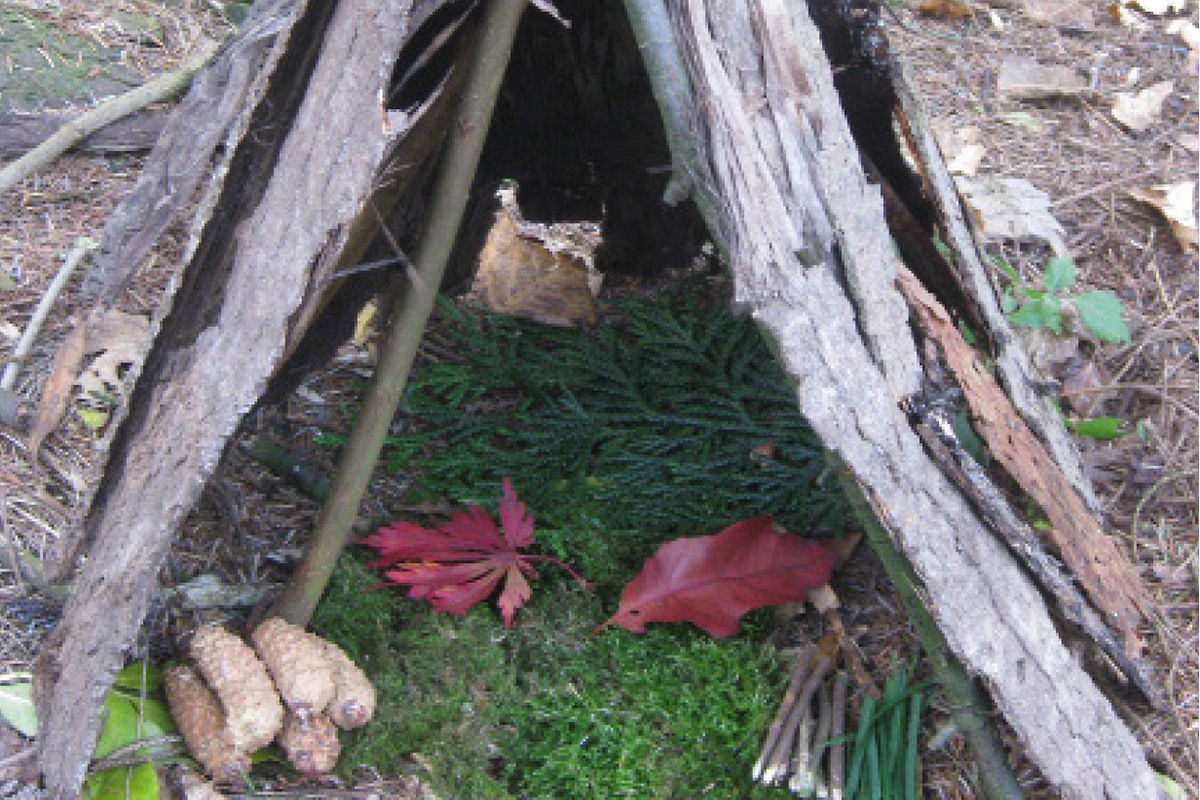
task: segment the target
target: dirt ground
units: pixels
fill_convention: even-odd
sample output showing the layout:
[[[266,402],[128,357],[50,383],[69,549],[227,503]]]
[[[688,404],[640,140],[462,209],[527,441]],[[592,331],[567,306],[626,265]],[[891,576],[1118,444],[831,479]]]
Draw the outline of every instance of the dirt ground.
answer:
[[[1195,4],[1162,16],[1112,7],[1094,0],[1067,0],[1054,4],[961,5],[954,0],[929,0],[924,11],[904,2],[889,3],[883,12],[893,52],[908,65],[951,161],[964,144],[976,145],[977,174],[1025,179],[1047,194],[1078,271],[1077,290],[1104,289],[1119,297],[1127,311],[1133,341],[1126,345],[1084,343],[1068,375],[1063,409],[1077,418],[1112,416],[1127,421],[1129,434],[1111,441],[1079,438],[1107,516],[1108,528],[1134,560],[1160,607],[1145,637],[1171,705],[1156,713],[1124,692],[1109,692],[1160,772],[1173,778],[1191,798],[1200,797],[1197,739],[1198,561],[1198,294],[1196,249],[1184,250],[1162,214],[1133,196],[1139,189],[1197,179],[1197,55],[1168,25],[1197,18]],[[21,552],[40,557],[75,521],[96,467],[100,431],[70,412],[44,445],[41,466],[30,464],[22,436],[0,429],[0,672],[27,670],[57,612],[56,603],[11,568]],[[77,237],[99,237],[107,215],[137,178],[142,156],[69,156],[0,197],[0,268],[16,286],[0,289],[0,355],[7,355]],[[170,562],[173,582],[211,573],[234,585],[278,582],[316,515],[316,505],[234,451],[206,492]],[[185,0],[167,5],[142,0],[99,0],[89,2],[0,2],[0,40],[21,15],[44,25],[45,60],[61,60],[62,42],[94,42],[118,65],[103,74],[146,78],[179,64],[203,35],[218,36],[230,29],[216,2]],[[307,425],[336,432],[344,423],[339,404],[353,401],[370,367],[363,352],[349,347],[305,384],[305,390],[259,422],[303,445]],[[852,629],[869,659],[884,659],[888,640],[905,630],[884,580],[869,563],[854,574]],[[39,396],[56,351],[84,306],[76,278],[55,305],[14,388],[28,399]],[[1069,96],[1029,99],[1007,93],[1002,66],[1016,56],[1070,68],[1080,77],[1083,88]],[[180,225],[120,302],[132,314],[154,310],[186,233]],[[1167,101],[1140,132],[1117,121],[1111,111],[1119,93],[1134,92],[1170,80]],[[970,797],[960,751],[931,753],[926,765],[927,797]],[[1047,252],[1043,245],[997,243],[994,251],[1033,284]],[[382,511],[398,488],[380,481],[368,502]],[[1021,775],[1032,795],[1051,796],[1028,768]],[[147,636],[151,651],[170,646]]]

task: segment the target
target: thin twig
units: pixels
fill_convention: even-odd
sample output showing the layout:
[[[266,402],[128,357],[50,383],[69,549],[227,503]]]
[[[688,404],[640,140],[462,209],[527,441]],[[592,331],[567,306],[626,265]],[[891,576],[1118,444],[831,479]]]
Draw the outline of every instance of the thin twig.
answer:
[[[517,27],[527,4],[526,0],[491,0],[485,9],[476,50],[472,55],[469,71],[433,193],[428,221],[414,257],[418,279],[409,282],[398,300],[380,355],[375,375],[350,438],[340,460],[327,498],[302,558],[278,601],[269,613],[306,627],[347,541],[409,375],[416,352],[435,302],[437,291],[459,229],[499,91],[510,56]]]
[[[833,715],[832,715],[830,736],[834,743],[831,747],[829,755],[828,783],[830,800],[843,800],[844,788],[844,772],[845,744],[841,741],[845,731],[845,715],[848,685],[848,678],[844,672],[840,671],[835,675],[832,703]]]
[[[809,665],[816,651],[816,645],[808,644],[797,657],[785,695],[768,730],[760,755],[752,770],[752,779],[758,781],[762,777],[763,771],[777,744],[784,724],[787,720],[795,703],[801,686],[806,677]]]
[[[0,377],[0,390],[11,390],[15,384],[20,368],[20,364],[28,355],[54,303],[85,256],[97,247],[96,242],[86,237],[80,237],[68,255],[65,262],[42,296],[11,355],[12,361],[6,365],[3,373]]]

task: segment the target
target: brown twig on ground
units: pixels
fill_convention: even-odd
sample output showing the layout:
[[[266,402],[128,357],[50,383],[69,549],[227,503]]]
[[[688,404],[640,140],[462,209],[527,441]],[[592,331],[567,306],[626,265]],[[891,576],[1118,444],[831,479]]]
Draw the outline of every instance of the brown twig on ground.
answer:
[[[811,703],[813,698],[825,677],[834,665],[838,651],[836,637],[832,634],[826,634],[817,645],[807,677],[798,692],[785,720],[782,725],[777,741],[767,757],[761,773],[761,783],[771,784],[783,779],[791,762],[792,748],[799,731],[800,719],[805,710]]]
[[[798,654],[785,695],[768,730],[761,753],[752,770],[752,780],[760,781],[763,771],[779,740],[783,727],[796,703],[799,691],[807,675],[808,668],[816,651],[816,645],[809,644]]]
[[[843,800],[844,780],[845,745],[841,740],[845,732],[845,715],[848,685],[848,680],[845,672],[840,671],[835,675],[832,702],[832,713],[830,737],[833,741],[829,754],[828,784],[830,800]]]
[[[9,362],[0,376],[0,390],[11,390],[15,384],[20,368],[20,363],[29,353],[55,301],[87,254],[96,248],[97,243],[86,237],[80,237],[66,258],[64,264],[42,296],[11,354]]]

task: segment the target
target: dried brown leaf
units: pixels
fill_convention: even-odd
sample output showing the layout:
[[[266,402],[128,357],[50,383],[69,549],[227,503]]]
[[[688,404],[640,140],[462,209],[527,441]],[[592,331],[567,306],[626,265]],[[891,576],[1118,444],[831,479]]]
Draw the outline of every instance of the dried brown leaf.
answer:
[[[40,448],[45,439],[58,425],[68,405],[74,384],[85,355],[87,340],[87,321],[77,321],[66,338],[60,346],[53,362],[32,421],[27,439],[28,456],[31,463],[37,465]]]
[[[522,217],[511,191],[503,190],[499,193],[505,206],[499,212],[481,253],[478,270],[470,292],[471,298],[495,311],[558,326],[591,325],[599,319],[593,296],[599,287],[599,276],[591,262],[591,253],[596,243],[590,238],[599,227],[593,223],[561,223],[553,225],[527,222]]]

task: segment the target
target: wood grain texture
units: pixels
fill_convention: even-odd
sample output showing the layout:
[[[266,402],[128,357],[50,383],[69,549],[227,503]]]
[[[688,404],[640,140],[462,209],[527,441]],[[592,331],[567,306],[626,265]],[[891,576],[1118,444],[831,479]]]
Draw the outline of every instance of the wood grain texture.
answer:
[[[859,167],[844,121],[829,110],[833,98],[829,66],[817,57],[816,33],[803,5],[779,0],[754,0],[745,5],[706,0],[683,0],[674,7],[675,21],[696,92],[700,150],[710,166],[709,187],[721,214],[739,297],[749,307],[797,385],[800,408],[821,437],[849,466],[892,536],[922,578],[929,604],[953,649],[972,672],[986,681],[1000,708],[1047,777],[1070,799],[1159,797],[1159,789],[1138,743],[1061,642],[1036,587],[927,455],[898,403],[897,386],[909,385],[881,363],[879,336],[893,336],[911,347],[908,328],[872,304],[904,305],[875,256],[859,259],[845,251],[887,235],[880,219],[856,206],[837,216],[842,269],[859,277],[840,274],[821,219],[828,204],[858,203],[870,190],[825,186],[823,176],[853,174]],[[771,89],[762,65],[781,60],[788,52],[789,82]],[[865,321],[874,312],[876,335]],[[794,140],[815,142],[801,148]],[[853,288],[870,285],[870,294]]]

